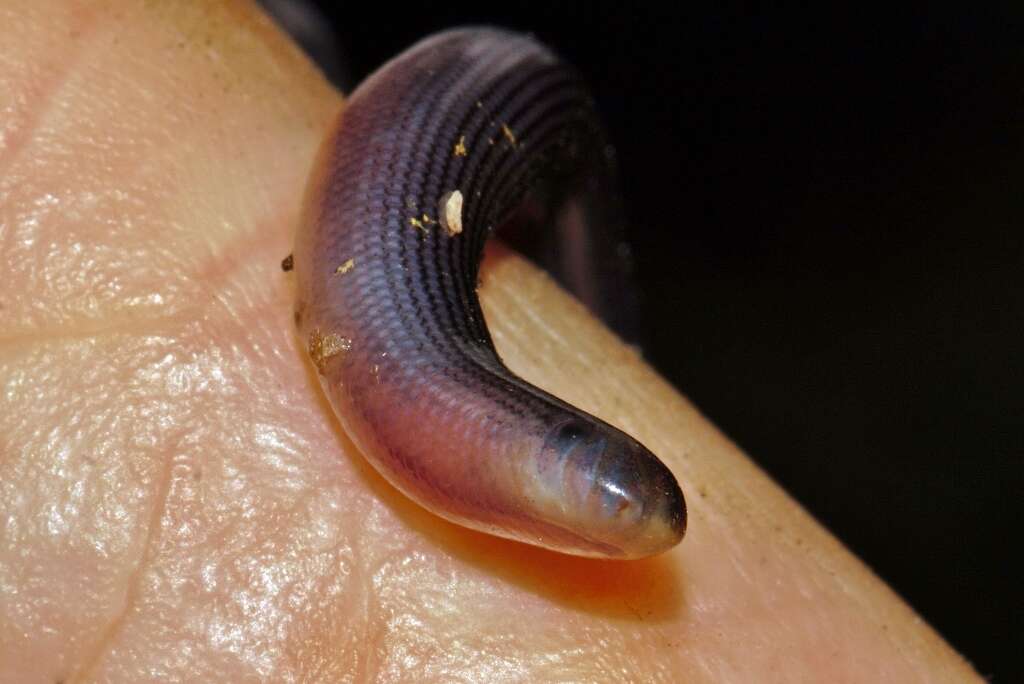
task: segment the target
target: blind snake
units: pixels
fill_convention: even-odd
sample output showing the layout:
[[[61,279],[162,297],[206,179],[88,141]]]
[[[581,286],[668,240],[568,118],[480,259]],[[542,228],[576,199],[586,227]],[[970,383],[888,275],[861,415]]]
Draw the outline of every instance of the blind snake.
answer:
[[[479,264],[488,234],[514,216],[540,222],[569,206],[588,221],[602,221],[615,178],[592,102],[575,72],[532,38],[494,29],[450,30],[423,40],[383,66],[355,90],[319,152],[307,188],[293,254],[296,279],[295,321],[323,388],[347,434],[378,471],[409,498],[450,521],[485,532],[575,555],[624,559],[655,555],[679,543],[686,529],[686,507],[680,487],[669,469],[634,438],[513,375],[494,349],[476,294]]]

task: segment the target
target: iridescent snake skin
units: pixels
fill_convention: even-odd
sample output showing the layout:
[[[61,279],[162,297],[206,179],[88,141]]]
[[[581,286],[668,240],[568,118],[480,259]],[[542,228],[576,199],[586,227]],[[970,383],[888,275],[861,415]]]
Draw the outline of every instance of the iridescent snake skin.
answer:
[[[574,71],[531,38],[491,29],[462,29],[431,36],[383,66],[354,92],[320,151],[308,187],[294,251],[296,287],[295,321],[330,402],[350,438],[381,474],[406,495],[434,513],[464,526],[566,553],[605,558],[637,558],[657,554],[677,544],[685,533],[686,509],[680,486],[666,466],[634,438],[518,378],[505,367],[495,350],[475,293],[483,245],[493,229],[511,220],[541,225],[559,215],[600,222],[610,210],[614,176],[592,103]]]

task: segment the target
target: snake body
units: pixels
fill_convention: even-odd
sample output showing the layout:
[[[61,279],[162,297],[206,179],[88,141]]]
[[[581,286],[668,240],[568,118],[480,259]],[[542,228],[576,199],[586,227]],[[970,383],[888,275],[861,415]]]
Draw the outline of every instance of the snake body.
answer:
[[[634,438],[520,379],[505,367],[492,344],[475,292],[484,242],[495,228],[512,219],[538,223],[565,213],[600,221],[614,192],[611,164],[590,97],[574,71],[530,37],[489,29],[460,29],[428,37],[382,67],[357,88],[322,147],[309,182],[294,252],[297,285],[295,320],[322,385],[342,425],[366,458],[398,489],[434,513],[468,527],[571,554],[612,558],[637,558],[659,553],[678,543],[685,532],[686,510],[681,488],[667,467]]]

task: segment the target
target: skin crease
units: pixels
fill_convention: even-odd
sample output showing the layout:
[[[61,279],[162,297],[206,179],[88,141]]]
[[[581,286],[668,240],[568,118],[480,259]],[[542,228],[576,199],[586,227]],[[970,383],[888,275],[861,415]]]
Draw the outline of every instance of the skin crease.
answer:
[[[685,542],[664,556],[629,564],[572,558],[464,530],[424,512],[386,484],[357,454],[332,416],[291,326],[291,283],[278,267],[290,246],[309,163],[341,99],[272,24],[248,4],[5,3],[0,10],[3,41],[0,61],[0,320],[0,680],[12,682],[202,680],[243,681],[965,681],[976,677],[965,662],[868,570],[791,501],[684,399],[536,269],[498,248],[487,255],[482,300],[499,351],[513,371],[631,433],[664,457],[688,490],[691,520]]]

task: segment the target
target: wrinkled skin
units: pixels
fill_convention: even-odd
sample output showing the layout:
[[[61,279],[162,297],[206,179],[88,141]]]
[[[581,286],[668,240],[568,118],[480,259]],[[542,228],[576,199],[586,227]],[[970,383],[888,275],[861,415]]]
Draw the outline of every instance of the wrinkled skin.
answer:
[[[113,5],[9,2],[0,7],[0,321],[0,680],[13,682],[190,680],[195,681],[961,681],[974,676],[965,663],[891,592],[768,480],[679,395],[533,267],[506,253],[492,251],[484,268],[484,303],[499,349],[514,371],[636,435],[676,471],[691,503],[689,532],[682,545],[663,557],[629,564],[570,558],[456,528],[413,506],[366,466],[334,420],[292,332],[290,277],[282,273],[311,156],[341,101],[287,40],[252,7],[169,3]]]

